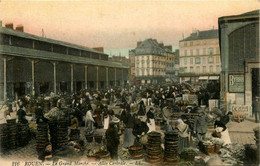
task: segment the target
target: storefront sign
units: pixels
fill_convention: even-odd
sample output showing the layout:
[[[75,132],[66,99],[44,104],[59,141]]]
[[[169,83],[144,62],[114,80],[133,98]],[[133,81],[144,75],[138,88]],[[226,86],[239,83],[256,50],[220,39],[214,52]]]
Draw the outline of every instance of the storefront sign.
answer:
[[[229,75],[229,92],[232,93],[239,93],[244,92],[244,75]]]
[[[244,105],[232,105],[231,108],[233,115],[234,116],[238,115],[242,115],[246,116],[249,115],[250,108],[248,107],[250,106]]]

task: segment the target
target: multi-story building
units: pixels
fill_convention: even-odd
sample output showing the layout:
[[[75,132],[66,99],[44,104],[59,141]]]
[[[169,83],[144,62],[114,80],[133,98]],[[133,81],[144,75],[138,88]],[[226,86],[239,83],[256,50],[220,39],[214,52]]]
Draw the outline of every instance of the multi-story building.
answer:
[[[239,111],[242,113],[246,111],[252,115],[251,108],[252,102],[255,98],[260,96],[260,64],[259,41],[259,9],[254,11],[249,12],[239,15],[225,16],[218,19],[220,39],[221,57],[222,68],[220,90],[221,88],[220,97],[224,101],[227,111],[237,112],[238,109],[231,109],[236,107],[240,107]]]
[[[219,77],[221,70],[220,52],[219,47],[218,30],[212,30],[202,31],[198,31],[194,32],[188,37],[184,39],[179,42],[179,49],[180,54],[179,58],[180,62],[180,70],[179,72],[180,82],[186,81],[194,84],[198,83],[202,81],[215,80],[219,80]]]
[[[165,46],[164,49],[165,47],[164,51],[165,49],[166,63],[166,79],[167,77],[170,81],[174,81],[175,73],[175,54],[176,53],[172,52],[172,46]]]
[[[134,60],[135,63],[134,65],[135,69],[135,80],[139,83],[145,84],[146,83],[157,83],[161,81],[165,80],[166,72],[166,61],[165,50],[162,48],[160,46],[156,39],[147,39],[145,40],[137,43],[137,47],[133,50],[129,51],[130,55],[135,57],[130,60],[130,67],[131,65]],[[131,71],[131,67],[130,68]]]
[[[130,71],[129,75],[129,79],[131,82],[135,82],[135,55],[134,50],[130,50],[129,53],[129,73]]]
[[[174,61],[174,69],[173,67],[174,72],[174,76],[172,80],[175,82],[179,82],[179,75],[178,77],[179,73],[179,49],[176,49],[174,53],[175,56]]]

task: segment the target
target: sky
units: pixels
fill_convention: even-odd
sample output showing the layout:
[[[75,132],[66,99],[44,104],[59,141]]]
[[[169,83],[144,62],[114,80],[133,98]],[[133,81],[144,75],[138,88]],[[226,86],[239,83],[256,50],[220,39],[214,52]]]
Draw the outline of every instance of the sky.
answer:
[[[177,1],[131,1],[121,0],[105,1],[101,0],[95,1],[46,1],[42,2],[36,1],[12,1],[2,0],[0,3],[0,19],[3,25],[12,22],[15,28],[19,24],[23,24],[25,32],[36,35],[41,36],[43,28],[45,37],[68,42],[88,47],[103,47],[108,50],[112,50],[115,48],[135,48],[137,42],[149,38],[155,38],[166,45],[178,46],[179,40],[189,36],[194,29],[200,30],[217,29],[218,25],[218,18],[224,16],[235,15],[258,9],[259,9],[259,2],[255,0],[231,1]]]

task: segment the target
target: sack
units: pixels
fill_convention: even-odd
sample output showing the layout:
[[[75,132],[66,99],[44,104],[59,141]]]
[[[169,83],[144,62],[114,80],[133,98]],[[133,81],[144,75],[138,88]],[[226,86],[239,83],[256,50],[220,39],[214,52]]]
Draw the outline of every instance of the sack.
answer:
[[[143,134],[140,138],[140,142],[142,145],[146,145],[148,142],[148,135],[146,133],[144,136]]]

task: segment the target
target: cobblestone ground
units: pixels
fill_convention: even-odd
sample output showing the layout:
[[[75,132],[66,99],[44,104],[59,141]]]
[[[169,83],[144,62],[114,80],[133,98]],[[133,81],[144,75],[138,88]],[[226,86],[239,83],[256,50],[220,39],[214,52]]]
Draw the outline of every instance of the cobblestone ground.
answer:
[[[255,138],[253,130],[255,127],[259,126],[259,123],[255,123],[254,118],[250,117],[244,120],[244,121],[239,123],[235,122],[232,121],[228,123],[227,127],[229,132],[230,138],[232,143],[250,144],[255,144],[255,142],[254,138]]]

